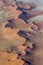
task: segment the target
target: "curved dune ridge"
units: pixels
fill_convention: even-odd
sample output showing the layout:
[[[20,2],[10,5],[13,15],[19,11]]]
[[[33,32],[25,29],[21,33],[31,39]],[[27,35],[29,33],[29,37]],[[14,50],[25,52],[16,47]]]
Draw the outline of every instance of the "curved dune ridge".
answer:
[[[0,0],[0,65],[43,65],[43,7],[37,5],[37,3],[29,2],[28,3],[26,2],[21,1],[17,0]]]

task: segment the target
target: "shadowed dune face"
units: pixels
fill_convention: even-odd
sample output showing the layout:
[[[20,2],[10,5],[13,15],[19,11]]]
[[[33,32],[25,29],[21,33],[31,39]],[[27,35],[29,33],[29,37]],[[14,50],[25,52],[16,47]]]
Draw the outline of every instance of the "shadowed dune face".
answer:
[[[23,10],[22,14],[19,15],[19,18],[23,19],[27,24],[28,22],[28,20],[39,15],[43,15],[43,12],[39,11],[35,11],[29,10]]]
[[[33,29],[29,31],[28,29],[28,32],[22,30],[17,33],[22,37],[23,37],[32,42],[33,47],[30,52],[32,55],[33,59],[34,59],[31,65],[43,65],[43,21],[42,23],[40,22],[34,22],[34,24],[38,26],[38,29],[36,30]],[[31,34],[30,36],[26,35],[28,34],[26,33]],[[41,28],[40,29],[40,27],[41,27]],[[31,52],[32,52],[33,53],[31,53]]]
[[[18,2],[15,0],[16,2],[15,4],[14,0],[2,0],[4,4],[4,10],[1,10],[0,13],[0,57],[3,57],[1,58],[0,59],[0,63],[2,61],[4,62],[0,65],[4,65],[5,64],[6,65],[8,62],[8,65],[9,65],[10,62],[10,65],[43,65],[43,21],[33,21],[32,23],[32,19],[29,23],[29,21],[26,20],[28,20],[35,17],[39,15],[43,15],[43,12],[41,11],[36,11],[38,10],[35,11],[31,9],[35,9],[37,6],[33,3],[27,3],[29,4],[22,2]],[[18,56],[18,58],[16,55],[16,61],[15,58],[15,54],[19,55]],[[9,58],[10,56],[11,53],[11,58]],[[17,9],[19,6],[19,10]],[[43,16],[41,17],[42,19],[43,17]],[[20,58],[20,62],[19,60]],[[27,23],[29,24],[26,24]]]
[[[21,49],[18,47],[22,46],[23,43],[24,45],[25,39],[21,37],[16,33],[20,30],[18,29],[14,29],[6,28],[5,25],[9,22],[0,22],[0,50],[3,50],[9,53],[13,52],[18,54],[21,53],[19,54],[24,54],[26,52],[23,52],[24,48],[23,51],[21,47]],[[21,50],[22,50],[22,51],[21,52]]]
[[[8,20],[9,23],[5,25],[5,27],[9,27],[14,29],[15,28],[20,29],[26,26],[27,26],[25,22],[26,21],[22,21],[24,20],[17,18],[19,19],[13,19],[15,20],[11,19],[13,20]]]

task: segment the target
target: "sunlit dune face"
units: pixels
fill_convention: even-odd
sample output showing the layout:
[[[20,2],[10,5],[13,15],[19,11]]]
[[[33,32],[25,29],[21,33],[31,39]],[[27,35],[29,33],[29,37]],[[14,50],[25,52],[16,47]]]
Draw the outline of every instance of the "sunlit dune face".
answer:
[[[24,8],[23,11],[24,15],[23,13],[24,17],[23,15],[24,19],[19,18],[21,17],[18,16],[22,14],[22,11],[17,9],[18,7],[14,1],[12,4],[13,5],[8,4],[10,5],[4,4],[3,9],[6,11],[2,12],[4,11],[0,11],[0,19],[2,20],[3,18],[3,21],[0,21],[0,65],[5,65],[3,64],[8,65],[43,65],[43,21],[37,21],[36,19],[40,20],[39,19],[43,20],[43,15],[40,14],[43,14],[43,12],[37,11],[34,10],[34,11],[31,9],[36,8],[35,4],[31,3],[30,4],[30,5],[25,4],[27,5],[24,4],[26,3],[18,5],[22,8],[23,7]],[[29,23],[26,23],[25,20],[23,20],[27,17],[26,21],[29,17],[31,17],[32,16],[33,18],[29,20]],[[25,16],[27,12],[27,16],[25,18]],[[13,1],[14,0],[7,0],[9,1]],[[5,18],[6,18],[8,19],[4,21]],[[12,17],[8,17],[11,16],[12,15]],[[42,16],[37,16],[40,15]],[[1,1],[0,3],[2,3]],[[7,11],[9,12],[6,12]]]
[[[35,49],[31,51],[33,51],[33,59],[34,57],[33,65],[43,65],[43,21],[42,23],[40,22],[36,22],[35,25],[39,27],[38,28],[35,32],[35,30],[31,31],[33,33],[29,33],[31,34],[30,38],[31,42],[35,45]],[[41,29],[42,29],[42,30],[41,31]]]
[[[7,40],[8,45],[12,43],[12,40],[15,41],[19,40],[18,42],[16,42],[16,44],[18,45],[20,50],[22,50],[22,53],[25,53],[23,49],[25,49],[25,47],[20,46],[19,44],[21,44],[21,42],[23,43],[24,42],[25,43],[25,39],[27,38],[28,39],[29,38],[32,43],[33,44],[35,45],[35,47],[33,46],[33,49],[31,49],[31,50],[33,54],[32,54],[32,56],[34,60],[33,61],[32,63],[33,65],[43,65],[43,22],[41,23],[38,21],[37,22],[33,22],[33,24],[32,23],[30,24],[31,27],[32,27],[32,30],[29,29],[27,30],[29,32],[25,35],[25,33],[24,32],[26,32],[26,30],[27,28],[25,29],[25,31],[23,32],[22,30],[22,33],[20,33],[20,35],[17,34],[19,32],[19,29],[11,29],[11,28],[9,28],[8,27],[6,28],[6,27],[2,27],[2,30],[3,31],[2,34],[3,36],[2,36],[4,38],[4,40],[6,40],[6,41],[2,41],[5,42],[5,45]],[[8,23],[6,22],[5,24],[3,23],[3,25],[5,26],[6,23]],[[30,36],[25,36],[28,35],[28,33],[30,34]],[[19,41],[21,41],[20,43]],[[33,24],[35,24],[33,25]],[[35,26],[37,26],[35,27]],[[42,31],[41,30],[42,29]],[[20,35],[22,35],[20,36]],[[13,42],[15,44],[15,43]],[[24,48],[22,49],[22,48]],[[32,24],[32,25],[31,24]],[[33,26],[33,27],[32,26]],[[11,41],[11,42],[10,41]],[[6,45],[5,46],[6,46]],[[20,48],[21,48],[21,49]]]
[[[12,30],[9,28],[6,29],[6,28],[3,30],[3,34],[5,38],[10,39],[12,38],[13,39],[17,39],[25,42],[25,39],[24,39],[17,34],[19,30],[18,29],[14,29]],[[9,38],[7,38],[7,37],[8,37]]]
[[[30,62],[34,65],[43,65],[43,21],[42,23],[39,21],[35,22],[32,22],[39,28],[36,28],[38,29],[32,28],[32,30],[28,30],[28,32],[25,31],[27,30],[23,31],[24,30],[19,31],[19,35],[22,37],[23,37],[32,42],[32,46],[34,47],[30,50],[31,55],[30,53],[30,57],[32,54],[33,60],[33,62]],[[28,36],[29,33],[31,35],[29,36]],[[41,29],[42,29],[42,30],[41,31]],[[28,34],[27,34],[27,33],[28,33]]]
[[[9,6],[5,6],[3,7],[4,9],[9,11],[10,13],[11,14],[15,16],[13,17],[14,19],[18,18],[18,17],[22,12],[20,10],[16,10],[17,8],[16,4],[14,2],[13,5],[8,7]]]

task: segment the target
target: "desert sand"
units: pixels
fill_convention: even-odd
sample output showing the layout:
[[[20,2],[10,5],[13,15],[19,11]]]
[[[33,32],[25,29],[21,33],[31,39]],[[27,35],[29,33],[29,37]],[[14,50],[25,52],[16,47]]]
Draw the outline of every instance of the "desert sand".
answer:
[[[38,10],[35,11],[34,9],[37,9],[37,4],[33,3],[34,2],[26,3],[22,2],[15,0],[16,1],[12,0],[0,0],[0,65],[43,65],[43,21],[37,20],[37,16],[41,16],[42,15],[43,17],[43,12],[41,11],[36,11]]]

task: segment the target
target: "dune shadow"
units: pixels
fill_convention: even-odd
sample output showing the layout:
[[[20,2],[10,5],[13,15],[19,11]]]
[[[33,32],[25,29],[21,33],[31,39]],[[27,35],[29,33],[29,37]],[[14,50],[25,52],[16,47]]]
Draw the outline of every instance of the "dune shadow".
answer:
[[[24,12],[21,12],[23,13],[19,15],[19,19],[20,17],[23,21],[24,19],[24,21],[27,25],[28,21],[26,21],[30,18],[27,18],[26,14],[28,13]]]

